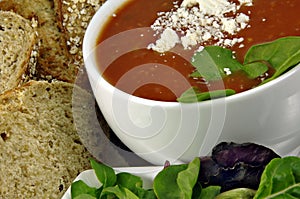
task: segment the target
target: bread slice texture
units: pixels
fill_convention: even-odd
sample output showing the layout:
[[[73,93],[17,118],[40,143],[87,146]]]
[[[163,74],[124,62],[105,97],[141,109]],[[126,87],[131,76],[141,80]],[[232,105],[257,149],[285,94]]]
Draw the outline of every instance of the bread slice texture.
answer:
[[[36,71],[37,73],[36,75],[37,79],[48,80],[54,79],[69,82],[74,82],[76,78],[78,70],[78,66],[74,65],[73,57],[70,55],[64,33],[61,29],[60,26],[54,4],[53,0],[0,0],[0,10],[11,11],[17,13],[25,18],[30,20],[33,18],[37,20],[37,31],[40,39],[39,54],[37,61]]]
[[[5,11],[0,11],[0,58],[0,93],[18,86],[20,84],[21,84],[29,68],[31,56],[37,41],[35,29],[31,25],[31,21],[28,20],[13,12]]]
[[[93,119],[89,119],[89,117],[94,117],[94,98],[86,91],[69,83],[61,82],[31,81],[19,87],[6,92],[0,96],[0,185],[0,198],[61,198],[64,193],[78,174],[86,169],[90,169],[89,158],[92,157],[83,145],[77,133],[78,130],[77,125],[88,134],[94,131]],[[83,117],[77,117],[75,122],[73,111],[76,107],[76,113],[81,113]],[[98,145],[98,151],[101,152],[101,146]],[[74,106],[74,101],[78,100],[75,107]]]
[[[99,8],[106,0],[84,0],[80,1],[76,0],[54,0],[55,4],[56,12],[59,20],[58,21],[61,28],[65,34],[69,52],[73,57],[76,65],[81,68],[83,65],[82,44],[85,32],[89,23],[93,16]]]

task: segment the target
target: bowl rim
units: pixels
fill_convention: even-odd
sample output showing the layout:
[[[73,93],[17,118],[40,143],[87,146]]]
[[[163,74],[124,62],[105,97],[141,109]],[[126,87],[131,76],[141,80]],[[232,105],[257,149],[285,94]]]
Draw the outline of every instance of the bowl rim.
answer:
[[[91,55],[95,55],[94,51],[96,42],[101,30],[102,26],[106,21],[106,17],[111,16],[115,10],[122,7],[126,3],[133,0],[107,0],[97,11],[91,20],[86,30],[83,40],[83,54],[85,69],[86,67],[88,74],[92,69],[91,73],[96,74],[96,78],[105,84],[106,88],[113,92],[116,90],[124,97],[130,98],[131,101],[141,103],[139,104],[157,105],[169,107],[185,105],[192,105],[202,106],[211,105],[211,103],[217,103],[221,101],[224,102],[224,99],[228,103],[233,103],[255,95],[256,94],[260,94],[276,85],[280,82],[284,81],[295,73],[300,69],[300,62],[292,68],[287,71],[283,74],[270,81],[258,86],[248,90],[232,95],[214,99],[204,101],[189,103],[162,101],[155,100],[138,97],[131,94],[125,92],[115,87],[103,78],[99,69],[95,64],[86,64],[87,57]],[[99,21],[103,21],[102,25]],[[95,56],[93,56],[93,62],[94,60]],[[97,32],[97,34],[93,33]]]

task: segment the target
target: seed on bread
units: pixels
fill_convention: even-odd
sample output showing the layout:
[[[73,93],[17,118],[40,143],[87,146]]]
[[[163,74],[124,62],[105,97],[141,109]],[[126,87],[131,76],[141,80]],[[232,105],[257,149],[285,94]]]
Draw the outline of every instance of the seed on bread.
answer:
[[[70,54],[67,47],[65,34],[62,30],[60,19],[58,15],[60,9],[56,6],[54,1],[46,0],[0,0],[0,10],[12,11],[20,15],[29,20],[30,20],[34,17],[37,21],[36,26],[39,36],[40,41],[39,54],[36,67],[36,79],[44,80],[44,79],[48,80],[57,79],[59,80],[73,83],[77,77],[78,67],[73,64],[73,58]]]
[[[83,66],[82,50],[82,44],[85,31],[92,17],[105,0],[55,0],[60,2],[61,7],[62,25],[66,33],[67,37],[67,43],[69,51],[75,58],[75,64],[79,64],[79,68]]]

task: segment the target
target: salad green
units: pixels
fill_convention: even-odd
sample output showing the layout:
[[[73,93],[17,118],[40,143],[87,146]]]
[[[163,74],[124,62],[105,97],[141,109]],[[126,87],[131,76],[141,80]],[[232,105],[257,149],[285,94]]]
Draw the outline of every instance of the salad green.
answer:
[[[272,160],[266,168],[263,173],[261,178],[261,182],[258,190],[254,198],[254,199],[258,199],[263,198],[267,199],[296,198],[300,198],[300,157],[287,157],[281,159],[277,158]]]
[[[187,165],[183,164],[179,165],[168,166],[157,175],[154,180],[153,184],[154,192],[158,198],[172,198],[185,199],[192,198],[193,189],[197,181],[198,174],[200,169],[200,158],[196,158]]]
[[[286,72],[287,70],[300,63],[300,36],[290,36],[288,37],[283,37],[271,42],[255,45],[250,48],[245,55],[243,64],[239,62],[235,59],[231,50],[218,46],[206,46],[203,50],[196,52],[191,61],[192,65],[195,67],[195,71],[190,76],[194,78],[203,78],[207,81],[217,81],[237,71],[244,71],[250,79],[258,78],[268,71],[270,67],[275,70],[275,73],[270,77],[263,80],[261,84],[268,82],[276,78]],[[229,89],[221,91],[217,91],[201,92],[195,88],[191,88],[184,92],[177,100],[177,101],[186,103],[206,100],[235,94],[235,91]]]
[[[73,199],[89,198],[98,199],[111,199],[115,198],[128,199],[154,199],[159,198],[202,199],[225,199],[229,198],[256,199],[279,199],[300,198],[300,157],[285,157],[283,158],[273,158],[265,168],[261,177],[261,181],[257,190],[246,188],[238,188],[223,192],[221,192],[221,186],[210,186],[203,188],[197,180],[200,168],[200,158],[196,158],[188,164],[172,165],[165,167],[154,179],[152,189],[143,189],[143,180],[139,177],[128,173],[121,173],[115,174],[113,169],[103,164],[98,163],[94,160],[91,160],[92,167],[95,171],[97,177],[102,184],[100,188],[90,187],[80,180],[72,183],[71,188],[71,195]]]

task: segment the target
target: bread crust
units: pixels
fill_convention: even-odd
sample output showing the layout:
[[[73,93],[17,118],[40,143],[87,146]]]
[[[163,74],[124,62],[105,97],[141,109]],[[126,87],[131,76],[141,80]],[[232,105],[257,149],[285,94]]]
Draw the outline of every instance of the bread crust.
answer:
[[[36,76],[38,79],[47,80],[55,79],[68,82],[74,82],[78,71],[78,67],[73,64],[74,63],[73,58],[70,54],[67,47],[65,35],[64,35],[57,17],[57,11],[56,13],[54,2],[50,0],[2,0],[0,3],[0,10],[12,11],[19,14],[25,18],[30,20],[34,18],[38,21],[37,31],[40,39],[39,56],[37,60],[37,72]]]
[[[54,0],[55,5],[57,14],[58,20],[66,38],[69,52],[73,57],[75,62],[74,63],[80,67],[84,66],[83,65],[82,44],[86,28],[95,13],[99,8],[106,0]]]
[[[1,57],[0,62],[0,93],[13,88],[21,84],[27,72],[30,65],[30,59],[34,48],[36,44],[37,40],[35,29],[31,26],[31,22],[28,20],[13,12],[7,11],[0,11],[0,16],[1,20],[0,25],[0,53]]]

